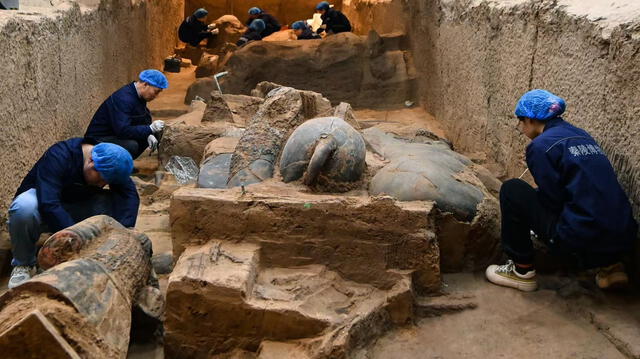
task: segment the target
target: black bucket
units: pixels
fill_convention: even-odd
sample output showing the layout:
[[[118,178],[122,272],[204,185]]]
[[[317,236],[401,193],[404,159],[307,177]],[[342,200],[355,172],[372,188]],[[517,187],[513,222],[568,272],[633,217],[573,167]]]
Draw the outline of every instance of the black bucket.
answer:
[[[181,64],[181,59],[176,57],[169,57],[164,60],[164,72],[171,72],[178,73],[180,72]]]

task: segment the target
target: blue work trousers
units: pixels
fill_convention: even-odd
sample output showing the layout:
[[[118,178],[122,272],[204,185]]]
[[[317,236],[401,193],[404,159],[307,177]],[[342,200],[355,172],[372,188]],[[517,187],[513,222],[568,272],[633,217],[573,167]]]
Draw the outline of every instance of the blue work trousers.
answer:
[[[611,265],[621,260],[623,253],[606,253],[590,252],[569,247],[566,243],[557,237],[556,226],[560,214],[552,212],[542,204],[536,191],[531,185],[519,179],[511,179],[503,183],[500,192],[501,222],[501,240],[504,251],[513,261],[519,264],[534,264],[534,249],[530,231],[534,232],[543,243],[550,249],[551,253],[562,259],[567,260],[571,265],[581,270]]]

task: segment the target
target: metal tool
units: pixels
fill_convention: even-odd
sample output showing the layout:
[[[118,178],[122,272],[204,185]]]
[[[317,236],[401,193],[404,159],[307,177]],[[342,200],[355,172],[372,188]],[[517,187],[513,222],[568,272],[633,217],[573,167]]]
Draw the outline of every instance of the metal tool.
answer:
[[[222,93],[222,91],[220,85],[218,81],[218,79],[223,77],[227,75],[229,73],[226,71],[222,72],[220,72],[216,74],[213,76],[218,89],[220,93],[221,95]]]

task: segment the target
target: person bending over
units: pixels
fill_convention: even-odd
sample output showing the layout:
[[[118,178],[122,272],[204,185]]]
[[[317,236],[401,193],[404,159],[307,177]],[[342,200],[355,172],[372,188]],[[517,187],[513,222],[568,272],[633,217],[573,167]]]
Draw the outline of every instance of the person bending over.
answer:
[[[534,232],[549,248],[551,252],[568,261],[576,262],[580,269],[599,268],[596,278],[597,285],[603,289],[627,284],[628,278],[620,261],[623,255],[631,249],[638,230],[628,198],[618,182],[611,164],[602,149],[589,133],[563,120],[561,116],[565,110],[565,100],[545,90],[536,89],[528,92],[521,97],[515,110],[522,131],[531,141],[526,150],[526,162],[538,189],[519,179],[512,179],[505,182],[500,189],[501,227],[501,240],[503,248],[509,259],[505,265],[491,265],[486,270],[486,278],[493,283],[526,291],[534,291],[537,287],[536,272],[534,266],[534,251],[530,231]]]
[[[265,28],[261,34],[263,38],[268,36],[276,32],[280,31],[281,26],[277,19],[272,15],[261,9],[257,7],[253,7],[248,11],[249,17],[246,22],[246,25],[249,26],[254,20],[258,19],[262,20],[265,24]]]
[[[133,166],[132,158],[128,151],[117,145],[109,143],[99,143],[89,138],[74,138],[59,142],[50,147],[36,163],[21,183],[9,208],[9,230],[11,241],[13,258],[11,264],[13,268],[8,287],[13,288],[28,280],[34,275],[36,262],[36,243],[41,233],[59,231],[92,216],[102,214],[109,215],[126,227],[135,227],[139,203],[138,191],[130,177]],[[108,183],[109,189],[103,189]]]
[[[299,40],[321,39],[321,36],[314,32],[312,30],[305,21],[297,21],[292,24],[292,28],[294,33],[297,37],[298,41]]]
[[[265,28],[265,24],[261,19],[256,19],[251,22],[248,29],[239,39],[236,44],[239,48],[253,41],[259,41],[263,38],[261,35]]]

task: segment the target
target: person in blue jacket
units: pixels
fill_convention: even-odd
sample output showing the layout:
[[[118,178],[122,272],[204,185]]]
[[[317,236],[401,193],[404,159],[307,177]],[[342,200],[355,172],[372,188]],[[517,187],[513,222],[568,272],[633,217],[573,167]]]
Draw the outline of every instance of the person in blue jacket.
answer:
[[[291,27],[298,40],[302,40],[321,39],[321,36],[314,32],[312,30],[306,22],[307,21],[295,21]]]
[[[140,156],[148,146],[152,152],[158,148],[159,137],[164,127],[164,122],[160,120],[153,121],[150,112],[147,107],[147,102],[154,100],[162,91],[168,87],[168,81],[162,72],[152,69],[142,71],[139,75],[139,80],[128,84],[116,91],[103,102],[94,115],[85,133],[85,137],[91,137],[100,142],[114,143],[125,148],[134,159]]]
[[[36,242],[42,232],[56,232],[92,216],[102,214],[109,215],[126,227],[135,227],[139,203],[139,198],[136,187],[130,177],[133,167],[132,157],[123,147],[109,143],[98,143],[92,138],[74,138],[54,144],[49,148],[28,173],[17,190],[13,201],[9,209],[9,230],[11,239],[13,258],[11,263],[13,268],[8,287],[13,288],[30,279],[34,273],[36,261]],[[103,189],[108,183],[109,189]]]
[[[323,1],[318,3],[316,7],[316,12],[321,13],[322,25],[317,31],[318,35],[324,32],[328,35],[340,33],[345,32],[350,32],[352,29],[350,22],[346,16],[341,11],[334,9],[327,1]]]
[[[256,19],[252,21],[247,30],[240,38],[236,44],[238,47],[242,47],[247,44],[254,41],[258,41],[262,40],[263,36],[261,35],[265,28],[265,22],[259,19]]]
[[[491,265],[486,270],[486,277],[493,283],[531,292],[537,288],[536,274],[534,266],[534,250],[531,238],[531,230],[555,253],[577,263],[581,269],[598,268],[596,283],[602,289],[627,285],[628,279],[620,259],[632,248],[639,227],[633,217],[630,203],[605,153],[595,140],[585,131],[563,120],[561,116],[567,107],[563,99],[547,91],[536,89],[523,94],[517,105],[515,112],[523,133],[532,140],[526,149],[526,162],[538,189],[519,179],[505,181],[500,190],[501,223],[501,239],[503,248],[509,259],[505,265]]]
[[[209,43],[214,36],[218,34],[219,30],[213,27],[215,25],[208,25],[207,22],[208,11],[203,8],[199,8],[191,15],[184,20],[179,27],[178,32],[178,36],[179,40],[197,48],[202,40],[207,39]]]
[[[248,10],[249,17],[246,22],[246,26],[250,26],[253,21],[259,19],[263,21],[265,25],[265,29],[262,31],[261,36],[263,38],[268,36],[276,32],[280,31],[281,26],[277,19],[272,15],[262,9],[257,7],[253,7]]]

